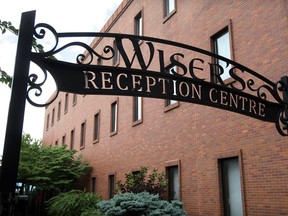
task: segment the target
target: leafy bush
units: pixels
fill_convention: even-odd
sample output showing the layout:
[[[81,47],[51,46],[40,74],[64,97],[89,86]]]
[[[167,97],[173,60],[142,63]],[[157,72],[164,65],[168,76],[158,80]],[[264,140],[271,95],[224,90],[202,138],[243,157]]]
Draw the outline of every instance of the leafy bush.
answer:
[[[148,180],[146,180],[146,176],[148,171],[148,167],[141,167],[141,169],[138,174],[137,172],[136,174],[132,173],[125,174],[126,181],[123,184],[122,181],[117,181],[117,185],[116,190],[117,193],[138,193],[146,191],[147,192],[151,194],[158,194],[162,196],[164,191],[168,184],[168,181],[165,177],[165,176],[164,172],[159,173],[157,169],[154,169],[150,175]]]
[[[101,201],[100,197],[92,193],[86,193],[82,191],[78,190],[73,190],[66,193],[61,193],[54,197],[50,199],[47,203],[48,205],[47,204],[48,215],[55,216],[68,216],[66,215],[73,216],[84,216],[91,215],[96,216],[101,215],[99,211],[97,209],[97,203]]]
[[[100,211],[100,210],[93,208],[89,209],[85,210],[86,211],[82,213],[81,216],[103,216],[103,215]]]
[[[182,202],[176,201],[172,201],[171,203],[167,201],[161,200],[158,195],[149,194],[148,192],[143,192],[138,194],[130,193],[125,193],[117,195],[113,198],[107,201],[102,201],[97,204],[97,206],[100,210],[106,216],[147,216],[145,215],[154,216],[161,216],[165,215],[174,216],[185,216],[186,214],[183,208]]]

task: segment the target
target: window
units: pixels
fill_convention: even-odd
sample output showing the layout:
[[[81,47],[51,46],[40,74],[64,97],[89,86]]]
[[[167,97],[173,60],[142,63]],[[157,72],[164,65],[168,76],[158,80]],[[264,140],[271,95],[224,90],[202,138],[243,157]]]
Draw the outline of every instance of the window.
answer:
[[[115,183],[115,176],[113,173],[111,176],[110,174],[108,178],[109,182],[109,199],[110,199],[114,197]]]
[[[73,106],[76,105],[77,101],[77,94],[73,94]]]
[[[91,187],[92,185],[91,190],[92,193],[96,193],[96,177],[92,177],[91,182]]]
[[[97,65],[102,65],[102,60],[103,59],[99,58],[97,60]]]
[[[61,101],[58,102],[58,106],[57,119],[59,120],[61,116]]]
[[[112,103],[111,106],[111,132],[110,130],[111,134],[112,135],[113,135],[117,133],[117,126],[118,110],[117,101],[116,101]]]
[[[165,106],[167,107],[175,104],[176,105],[180,104],[177,102],[179,101],[168,99],[166,100],[165,101]],[[177,68],[178,67],[175,66],[171,67],[169,69],[169,66],[166,70],[166,73],[174,75],[173,74],[172,70],[173,71],[175,72],[173,73],[177,73]],[[173,81],[173,95],[177,96],[176,95],[176,82]]]
[[[54,125],[55,112],[55,108],[53,108],[52,113],[51,127],[53,125]]]
[[[50,114],[47,115],[46,124],[46,129],[48,132],[49,127],[50,115]]]
[[[75,130],[73,130],[75,129],[71,130],[70,135],[70,149],[74,149],[75,135]]]
[[[67,113],[68,111],[69,99],[69,95],[67,92],[65,95],[65,102],[64,109],[64,113]]]
[[[58,146],[58,140],[55,141],[55,146]]]
[[[99,140],[99,130],[100,126],[99,128],[100,125],[99,112],[95,114],[94,117],[94,123],[93,136],[93,140],[94,142],[98,142]]]
[[[140,11],[135,18],[135,35],[142,36],[143,34],[143,26],[142,15]]]
[[[227,58],[231,60],[231,54],[230,37],[229,32],[227,27],[212,37],[213,49],[214,53]],[[230,77],[229,72],[231,65],[219,59],[215,58],[214,60],[216,65],[214,68],[214,73],[216,74],[213,80],[216,82],[220,82],[223,86],[223,80],[224,80]]]
[[[232,157],[234,158],[220,159],[221,175],[222,191],[223,201],[224,215],[231,216],[242,216],[243,214],[242,201],[241,182],[240,173],[239,162],[238,157]]]
[[[113,62],[113,65],[115,65],[119,64],[119,51],[117,47],[116,41],[114,39],[113,43],[113,47],[114,53],[113,60],[112,64]]]
[[[169,201],[174,200],[180,200],[179,185],[179,177],[178,166],[172,166],[165,168],[167,169],[168,185],[168,199]]]
[[[134,124],[135,122],[140,123],[142,119],[142,97],[136,97],[138,96],[134,97],[133,98],[133,120]]]
[[[140,171],[136,170],[138,171],[132,171],[133,176],[136,176],[140,174]]]
[[[81,125],[81,129],[80,144],[80,148],[84,148],[85,146],[85,140],[86,126],[86,122],[83,122]]]
[[[65,135],[63,136],[62,137],[62,145],[66,144],[66,135]]]
[[[176,7],[175,0],[164,0],[164,17],[166,17],[170,15],[176,11]]]

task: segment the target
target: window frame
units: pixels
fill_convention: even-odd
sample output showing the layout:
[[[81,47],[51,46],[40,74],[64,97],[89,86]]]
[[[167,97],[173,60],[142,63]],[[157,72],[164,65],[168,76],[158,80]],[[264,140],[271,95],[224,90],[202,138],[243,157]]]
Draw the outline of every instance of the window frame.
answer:
[[[65,133],[62,137],[62,144],[61,142],[62,145],[66,144],[66,135]]]
[[[180,102],[176,100],[166,99],[164,101],[164,112],[170,111],[171,110],[177,107],[179,107],[180,103]],[[165,69],[165,73],[171,74],[173,75],[173,73],[171,71],[171,69],[174,69],[178,74],[178,70],[177,66],[173,65],[168,65]],[[174,101],[173,102],[173,103],[170,102]]]
[[[69,93],[66,93],[65,95],[64,108],[64,113],[65,115],[68,111],[69,105]]]
[[[91,192],[95,194],[97,193],[97,177],[96,176],[92,176],[91,181]]]
[[[117,47],[116,40],[113,41],[113,46],[112,46],[114,51],[114,55],[112,59],[112,65],[114,66],[118,66],[120,62],[120,55],[119,51]]]
[[[98,111],[94,114],[93,123],[93,142],[94,144],[98,142],[99,142],[100,134],[100,110]],[[95,127],[96,125],[96,117],[97,119],[97,128]]]
[[[52,110],[52,114],[51,123],[51,128],[54,124],[55,118],[55,106]]]
[[[50,121],[50,113],[48,113],[46,119],[46,131],[50,130],[49,129]]]
[[[86,120],[82,122],[80,128],[80,149],[84,149],[85,148],[86,134]]]
[[[118,132],[118,119],[119,105],[118,98],[112,102],[110,108],[110,136],[116,135]],[[115,109],[113,108],[116,107]]]
[[[240,175],[240,183],[242,198],[242,209],[243,215],[246,215],[246,203],[244,183],[243,164],[243,160],[242,153],[241,149],[239,150],[231,151],[220,153],[216,155],[216,166],[218,169],[218,175],[219,195],[219,201],[220,199],[219,206],[219,212],[221,212],[221,215],[224,215],[224,208],[223,189],[222,176],[221,165],[221,161],[226,159],[233,158],[238,158],[239,167]]]
[[[132,96],[132,104],[133,102],[132,107],[133,105],[132,110],[133,108],[132,115],[132,126],[135,126],[143,122],[143,97],[138,96],[134,96],[133,98]],[[140,100],[140,105],[139,103]],[[139,113],[140,111],[140,115]]]
[[[101,57],[97,58],[97,65],[102,65],[103,63],[101,58],[99,58]],[[101,55],[102,57],[102,54]]]
[[[71,150],[74,149],[75,145],[75,128],[73,128],[70,132],[70,148]]]
[[[164,20],[163,23],[164,23],[174,15],[177,11],[177,0],[163,0],[163,16]],[[170,5],[170,1],[174,1],[174,9],[170,11],[169,7]]]
[[[57,120],[60,120],[61,116],[61,99],[58,103],[58,109],[57,116]]]
[[[143,28],[144,30],[143,26],[144,28],[143,23],[144,25],[143,18],[143,13],[142,11],[144,10],[142,10],[135,16],[134,21],[134,34],[138,36],[143,36]]]
[[[73,94],[73,104],[71,105],[75,106],[77,103],[77,94]]]
[[[115,188],[116,184],[116,174],[114,173],[110,173],[108,176],[108,197],[109,199],[113,198],[115,194],[114,193]],[[114,179],[113,180],[113,181],[110,180]]]
[[[181,161],[179,160],[171,160],[173,161],[169,161],[165,163],[165,169],[166,177],[168,180],[168,186],[167,196],[167,200],[171,201],[170,197],[169,184],[169,179],[168,179],[169,175],[169,168],[176,167],[178,168],[178,189],[179,199],[177,200],[181,201],[182,200],[181,183]]]
[[[224,26],[220,31],[218,31],[215,33],[210,37],[211,45],[211,51],[216,54],[219,55],[217,40],[226,34],[228,34],[229,42],[229,48],[230,56],[228,59],[232,60],[234,59],[233,44],[232,31],[232,27],[231,20],[230,20],[229,24]],[[219,61],[221,61],[219,59],[212,57],[213,67],[214,73],[211,78],[211,81],[217,83],[221,83],[219,84],[224,85],[230,82],[231,82],[232,78],[231,79],[230,73],[225,79],[225,76],[222,80],[222,77],[219,81],[219,77],[217,80],[215,69],[216,71],[216,66],[214,65],[220,65]],[[229,69],[234,66],[230,64],[226,70],[228,70],[228,74],[229,73]],[[224,74],[225,72],[225,68],[223,68],[224,70]]]

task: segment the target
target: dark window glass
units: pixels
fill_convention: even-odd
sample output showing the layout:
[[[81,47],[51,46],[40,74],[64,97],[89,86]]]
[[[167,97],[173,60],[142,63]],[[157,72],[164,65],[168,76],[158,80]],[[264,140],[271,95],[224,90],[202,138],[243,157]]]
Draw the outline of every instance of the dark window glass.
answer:
[[[51,125],[54,125],[55,112],[55,108],[53,108],[52,112],[52,116]]]
[[[99,113],[98,113],[94,115],[94,126],[93,135],[93,139],[94,141],[98,141],[99,139]]]
[[[170,201],[173,200],[179,200],[180,196],[179,195],[179,179],[178,166],[170,166],[172,167],[167,167],[168,185],[168,198]]]
[[[119,51],[116,44],[116,41],[113,41],[114,56],[113,57],[113,65],[117,65],[119,62]]]
[[[66,144],[66,136],[65,134],[62,138],[62,145]]]
[[[75,133],[73,129],[70,134],[70,149],[74,149],[74,145],[75,135]]]
[[[114,197],[115,183],[115,176],[113,175],[109,175],[109,199],[110,199]]]
[[[58,102],[58,106],[57,119],[59,120],[61,116],[61,101]]]
[[[73,104],[74,106],[77,102],[77,94],[73,94]]]
[[[65,106],[64,111],[65,113],[68,112],[69,99],[69,95],[67,92],[65,95]]]
[[[47,115],[46,126],[46,130],[50,129],[49,128],[50,114]]]
[[[92,177],[91,182],[91,186],[92,186],[91,190],[93,190],[90,192],[95,193],[96,193],[96,177]]]
[[[85,137],[86,123],[85,122],[81,124],[81,130],[80,143],[80,147],[84,147],[85,145]]]

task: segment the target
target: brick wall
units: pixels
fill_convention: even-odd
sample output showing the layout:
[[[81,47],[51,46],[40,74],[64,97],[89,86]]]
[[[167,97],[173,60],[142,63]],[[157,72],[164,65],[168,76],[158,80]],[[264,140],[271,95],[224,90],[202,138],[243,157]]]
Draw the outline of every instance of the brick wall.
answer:
[[[113,96],[87,96],[78,95],[76,104],[72,106],[72,94],[69,94],[69,111],[64,115],[64,104],[65,96],[62,92],[55,102],[46,108],[46,116],[50,112],[50,123],[52,110],[54,106],[57,114],[58,100],[62,100],[62,111],[60,119],[55,121],[54,125],[45,130],[43,140],[44,145],[54,145],[56,140],[61,143],[62,136],[66,133],[66,143],[70,144],[70,131],[75,128],[75,147],[93,167],[91,175],[97,178],[96,190],[104,199],[108,199],[108,175],[114,173],[117,180],[124,179],[125,173],[137,170],[142,166],[146,166],[164,171],[169,162],[175,163],[180,161],[181,167],[180,177],[181,198],[189,215],[219,215],[223,213],[219,175],[219,159],[236,156],[240,159],[242,191],[245,215],[288,215],[288,151],[287,138],[280,137],[273,123],[267,123],[238,114],[214,108],[181,102],[178,107],[165,112],[163,99],[143,98],[143,122],[133,127],[132,117],[133,97]],[[211,44],[210,37],[228,25],[233,45],[233,59],[238,62],[254,70],[275,82],[287,74],[288,42],[287,15],[287,2],[282,0],[236,1],[229,0],[205,1],[177,0],[177,5],[176,13],[167,20],[163,19],[163,1],[135,0],[123,2],[102,30],[118,33],[134,34],[134,17],[142,10],[144,25],[143,33],[148,36],[176,41],[192,45],[207,50],[211,50]],[[111,104],[118,99],[118,133],[110,137],[110,111]],[[100,133],[99,142],[93,144],[93,117],[100,109]],[[84,148],[80,150],[80,126],[86,120],[86,139]],[[98,44],[96,39],[92,44],[96,44],[99,50],[106,44],[112,44],[111,40],[102,39]],[[192,59],[194,54],[183,50],[186,59]],[[86,189],[91,190],[90,182],[87,182]],[[168,48],[167,53],[174,52],[173,48]],[[212,61],[207,57],[202,57],[207,61]],[[120,59],[120,67],[125,64]]]

